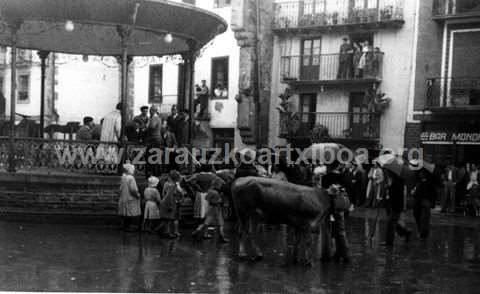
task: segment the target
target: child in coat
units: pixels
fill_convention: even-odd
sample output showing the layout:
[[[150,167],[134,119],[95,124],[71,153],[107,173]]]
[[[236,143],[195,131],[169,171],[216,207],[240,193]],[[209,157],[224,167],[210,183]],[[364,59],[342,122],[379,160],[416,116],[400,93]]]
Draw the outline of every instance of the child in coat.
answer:
[[[180,236],[179,229],[179,215],[178,202],[180,202],[182,197],[185,192],[179,185],[180,179],[180,175],[177,171],[173,170],[169,172],[167,183],[163,186],[162,197],[160,208],[160,214],[166,228],[166,237],[171,238],[175,238]]]
[[[143,227],[144,231],[146,231],[150,233],[154,233],[159,224],[160,218],[160,211],[158,205],[161,200],[159,191],[156,188],[159,182],[159,178],[151,176],[148,180],[148,187],[144,191],[145,206],[144,211],[144,220]]]
[[[192,234],[193,238],[198,236],[209,226],[217,226],[220,239],[221,242],[225,243],[229,242],[224,233],[224,225],[223,210],[222,208],[223,204],[223,200],[221,195],[218,191],[221,187],[216,184],[209,189],[206,197],[206,201],[208,201],[208,207],[205,219],[203,223],[197,227],[197,228]]]
[[[130,230],[133,222],[139,231],[140,228],[140,219],[141,213],[140,200],[140,196],[134,175],[135,168],[131,163],[127,163],[123,165],[124,172],[121,178],[120,189],[120,194],[118,204],[118,212],[122,219],[122,228],[126,231]]]

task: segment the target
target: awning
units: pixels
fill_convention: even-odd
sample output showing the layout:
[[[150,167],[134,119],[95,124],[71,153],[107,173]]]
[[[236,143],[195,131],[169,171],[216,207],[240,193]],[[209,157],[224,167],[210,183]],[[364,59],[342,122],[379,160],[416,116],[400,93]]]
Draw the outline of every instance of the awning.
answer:
[[[179,54],[191,50],[188,43],[192,41],[200,48],[216,36],[226,31],[227,25],[223,19],[215,14],[191,5],[161,0],[0,0],[0,46],[11,46],[11,32],[8,25],[17,22],[21,23],[20,27],[17,32],[17,47],[28,49],[77,54],[108,56],[117,56],[122,54],[122,41],[117,28],[134,24],[127,48],[128,55],[137,56],[155,56]],[[164,41],[166,34],[171,34],[173,39],[171,43]],[[67,20],[73,22],[73,28],[66,29]]]

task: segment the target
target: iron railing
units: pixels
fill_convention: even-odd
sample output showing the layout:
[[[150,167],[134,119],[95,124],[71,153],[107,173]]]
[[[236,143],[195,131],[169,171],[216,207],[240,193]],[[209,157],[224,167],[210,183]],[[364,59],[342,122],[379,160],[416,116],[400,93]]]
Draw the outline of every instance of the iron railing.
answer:
[[[382,79],[383,59],[384,53],[379,51],[374,52],[345,54],[325,54],[310,56],[285,56],[281,57],[281,77],[283,81],[294,80],[313,80],[324,81],[341,80]]]
[[[309,113],[301,112],[295,112],[293,113],[282,113],[280,118],[281,122],[280,134],[284,137],[311,137],[316,135],[314,133],[323,128],[326,132],[324,134],[326,138],[337,139],[368,140],[378,140],[380,133],[380,114],[376,113],[354,112],[313,112]]]
[[[306,0],[302,1],[279,2],[275,4],[275,11],[274,28],[281,29],[304,27],[335,26],[342,25],[396,21],[403,21],[403,6],[404,0],[358,0],[354,1],[348,0]]]
[[[444,17],[459,16],[463,16],[480,15],[480,1],[474,0],[434,0],[433,7],[433,17]]]
[[[123,156],[133,163],[143,146],[137,143],[127,143],[124,151],[119,143],[113,142],[87,141],[61,140],[33,138],[14,138],[14,167],[17,172],[54,173],[117,175],[119,170],[119,165],[122,161]],[[8,137],[0,137],[0,171],[5,171],[9,170],[9,155],[10,153]],[[146,165],[141,162],[136,164],[137,173],[144,174]]]
[[[426,86],[427,91],[426,96],[426,107],[465,107],[480,106],[480,77],[472,77],[470,78],[431,78],[426,81],[427,85]]]

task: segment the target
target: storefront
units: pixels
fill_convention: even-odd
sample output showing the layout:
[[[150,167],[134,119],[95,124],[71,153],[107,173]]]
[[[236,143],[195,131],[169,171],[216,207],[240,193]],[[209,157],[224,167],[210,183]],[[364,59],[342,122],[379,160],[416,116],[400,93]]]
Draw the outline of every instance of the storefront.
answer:
[[[457,164],[462,163],[480,163],[480,120],[467,122],[424,122],[420,138],[424,152],[425,159],[434,163],[443,165],[451,161]]]

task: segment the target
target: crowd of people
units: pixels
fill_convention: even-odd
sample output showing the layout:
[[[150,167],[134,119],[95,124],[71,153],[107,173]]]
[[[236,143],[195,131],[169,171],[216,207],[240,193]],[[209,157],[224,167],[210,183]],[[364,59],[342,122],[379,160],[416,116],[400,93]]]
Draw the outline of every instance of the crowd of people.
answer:
[[[345,37],[340,48],[339,61],[339,66],[337,75],[337,79],[348,79],[359,78],[357,79],[366,78],[378,78],[382,57],[383,55],[378,47],[373,48],[369,40],[366,40],[362,42],[352,42],[349,38]]]

